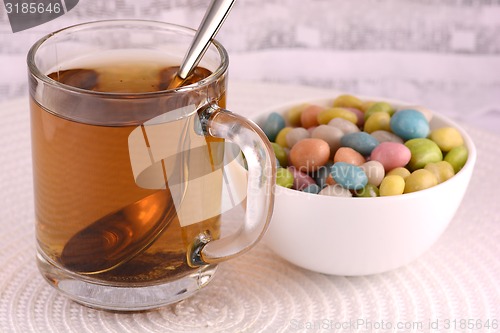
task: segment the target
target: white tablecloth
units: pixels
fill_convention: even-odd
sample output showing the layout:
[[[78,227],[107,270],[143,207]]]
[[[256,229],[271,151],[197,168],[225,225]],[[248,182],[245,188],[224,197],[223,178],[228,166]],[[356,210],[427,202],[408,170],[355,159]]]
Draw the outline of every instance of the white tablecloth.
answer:
[[[240,258],[221,264],[213,282],[193,297],[174,305],[148,312],[124,314],[93,310],[77,304],[56,293],[40,276],[35,266],[35,249],[28,104],[26,99],[4,102],[1,107],[0,139],[0,332],[222,332],[394,332],[491,332],[500,331],[500,229],[499,192],[500,136],[465,125],[475,141],[478,151],[477,166],[463,203],[449,227],[435,245],[419,259],[404,267],[379,275],[356,277],[329,276],[312,272],[293,266],[274,254],[262,243]],[[311,97],[325,97],[333,92],[309,88],[232,82],[229,93],[229,108],[248,116],[259,113],[265,108]]]

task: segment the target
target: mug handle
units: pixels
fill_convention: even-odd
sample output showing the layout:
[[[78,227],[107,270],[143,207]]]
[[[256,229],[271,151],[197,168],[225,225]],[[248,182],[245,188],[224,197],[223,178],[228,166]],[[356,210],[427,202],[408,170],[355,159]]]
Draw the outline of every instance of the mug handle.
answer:
[[[267,228],[272,215],[274,200],[274,191],[276,172],[276,162],[271,144],[261,129],[254,123],[247,119],[222,108],[215,104],[208,104],[199,113],[202,127],[204,134],[225,139],[237,145],[243,153],[247,162],[248,168],[247,203],[243,226],[234,233],[223,238],[214,240],[207,234],[203,233],[197,236],[188,255],[190,262],[193,266],[199,266],[218,263],[230,259],[247,251],[257,243],[262,237]]]

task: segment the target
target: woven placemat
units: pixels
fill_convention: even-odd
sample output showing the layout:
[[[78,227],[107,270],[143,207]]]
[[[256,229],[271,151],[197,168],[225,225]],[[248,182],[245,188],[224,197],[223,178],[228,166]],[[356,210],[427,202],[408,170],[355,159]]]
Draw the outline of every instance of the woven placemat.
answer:
[[[401,268],[382,274],[358,277],[327,276],[295,267],[277,256],[262,243],[240,258],[221,264],[215,278],[209,286],[185,301],[153,311],[127,314],[93,310],[77,304],[56,293],[40,276],[35,266],[35,249],[28,102],[24,99],[3,103],[0,107],[2,114],[0,141],[0,332],[252,332],[351,332],[356,331],[367,332],[454,332],[458,331],[489,332],[500,331],[500,226],[499,193],[500,137],[495,134],[465,126],[475,141],[478,151],[477,166],[462,205],[448,228],[435,245],[419,259]],[[259,112],[262,108],[309,97],[324,97],[328,92],[309,88],[246,84],[232,84],[229,107],[248,115]]]

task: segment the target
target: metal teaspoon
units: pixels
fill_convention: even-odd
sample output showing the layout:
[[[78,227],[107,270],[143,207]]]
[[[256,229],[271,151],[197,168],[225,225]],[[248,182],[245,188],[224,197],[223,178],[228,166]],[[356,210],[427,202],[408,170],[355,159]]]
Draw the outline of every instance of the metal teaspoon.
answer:
[[[195,68],[199,63],[207,49],[210,43],[220,29],[229,13],[235,1],[236,0],[213,0],[210,5],[196,33],[193,41],[184,57],[176,76],[169,85],[169,89],[181,86],[186,79],[190,76]]]

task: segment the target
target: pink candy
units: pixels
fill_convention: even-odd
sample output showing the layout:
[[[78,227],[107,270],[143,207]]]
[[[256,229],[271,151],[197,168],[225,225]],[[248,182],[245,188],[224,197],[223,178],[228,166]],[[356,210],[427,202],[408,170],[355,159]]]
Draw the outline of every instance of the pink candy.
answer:
[[[364,117],[364,113],[360,110],[355,108],[349,107],[347,107],[345,108],[351,111],[356,114],[358,120],[357,121],[356,125],[360,127],[362,127],[363,126],[365,121]]]
[[[397,167],[403,167],[409,162],[411,157],[411,153],[409,149],[403,144],[395,142],[382,142],[372,151],[371,156],[371,160],[375,160],[379,162],[383,165],[386,172],[393,169]]]
[[[298,170],[294,167],[288,167],[287,169],[291,172],[292,172],[294,179],[293,183],[292,188],[296,190],[301,190],[312,184],[316,184],[316,183],[313,178],[309,176],[309,175]]]

